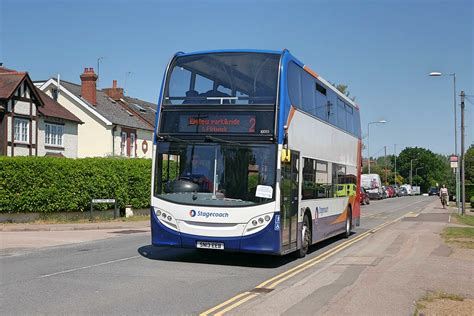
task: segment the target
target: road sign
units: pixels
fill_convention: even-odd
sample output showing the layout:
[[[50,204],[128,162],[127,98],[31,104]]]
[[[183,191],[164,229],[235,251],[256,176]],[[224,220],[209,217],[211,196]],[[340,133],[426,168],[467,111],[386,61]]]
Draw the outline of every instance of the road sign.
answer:
[[[114,203],[114,219],[115,219],[119,216],[119,212],[117,203],[116,199],[91,199],[90,210],[90,220],[92,220],[92,216],[93,206],[94,204],[103,203]]]
[[[94,199],[93,198],[92,203],[115,203],[115,199]]]
[[[450,162],[451,168],[458,168],[458,157],[455,155],[451,155],[450,158]]]

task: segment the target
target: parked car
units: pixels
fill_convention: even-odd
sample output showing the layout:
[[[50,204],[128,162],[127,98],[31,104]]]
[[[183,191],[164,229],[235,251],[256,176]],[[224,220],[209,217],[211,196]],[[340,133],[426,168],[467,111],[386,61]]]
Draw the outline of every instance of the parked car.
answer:
[[[401,196],[400,192],[400,188],[397,184],[395,187],[394,185],[396,192],[396,196],[399,197]]]
[[[402,186],[400,189],[400,193],[399,191],[400,196],[407,196],[408,194],[408,192],[407,188]]]
[[[439,189],[436,187],[431,187],[428,192],[429,197],[430,196],[435,195],[439,195]]]
[[[388,186],[386,187],[388,192],[388,197],[391,198],[395,197],[395,191],[393,187],[392,186]]]
[[[412,186],[409,184],[405,184],[401,186],[405,188],[407,193],[406,195],[412,195]]]
[[[365,205],[370,204],[370,200],[368,195],[366,191],[362,186],[360,189],[360,203],[361,205]]]
[[[384,186],[382,186],[382,199],[385,199],[389,197],[389,193],[387,188]]]

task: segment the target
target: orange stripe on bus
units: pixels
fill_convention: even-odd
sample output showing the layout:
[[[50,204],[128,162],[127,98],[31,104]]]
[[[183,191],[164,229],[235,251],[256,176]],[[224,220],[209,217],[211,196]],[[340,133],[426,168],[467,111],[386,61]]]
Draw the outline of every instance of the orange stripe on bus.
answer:
[[[356,196],[350,196],[348,200],[348,204],[347,204],[345,209],[343,213],[342,213],[332,222],[329,224],[334,224],[344,222],[348,216],[349,213],[348,210],[350,206],[352,210],[352,207],[355,203]]]
[[[320,77],[319,76],[319,75],[307,66],[305,65],[303,68],[303,69],[316,78]]]
[[[287,124],[288,129],[290,125],[293,118],[294,114],[296,110],[294,106],[291,106],[288,119]]]

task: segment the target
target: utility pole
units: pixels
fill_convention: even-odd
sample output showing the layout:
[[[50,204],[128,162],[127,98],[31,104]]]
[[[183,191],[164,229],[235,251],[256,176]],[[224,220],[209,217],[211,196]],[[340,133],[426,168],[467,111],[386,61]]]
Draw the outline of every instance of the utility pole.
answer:
[[[396,178],[397,171],[396,166],[397,155],[396,152],[396,144],[394,144],[394,183],[395,187],[397,185]]]
[[[388,184],[388,180],[387,165],[386,154],[387,156],[386,147],[388,146],[384,146],[384,158],[385,178],[385,182],[387,186]]]
[[[410,162],[410,186],[412,186],[412,175],[413,165],[413,161],[416,160],[414,161],[418,160],[418,158],[414,158],[414,159],[411,159]]]
[[[464,118],[465,106],[464,101],[465,95],[464,91],[461,91],[461,170],[460,168],[461,174],[461,191],[462,189],[461,196],[461,215],[465,215],[465,164],[464,160],[465,156],[464,153],[465,149],[464,148],[465,142],[464,127],[465,129],[464,122]]]

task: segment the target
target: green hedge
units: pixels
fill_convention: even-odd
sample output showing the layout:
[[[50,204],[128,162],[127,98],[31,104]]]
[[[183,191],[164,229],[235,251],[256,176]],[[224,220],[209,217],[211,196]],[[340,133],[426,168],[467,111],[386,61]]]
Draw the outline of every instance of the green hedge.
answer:
[[[45,157],[0,157],[0,212],[46,212],[69,211],[82,211],[90,209],[91,198],[117,198],[120,209],[129,204],[136,208],[145,208],[150,206],[151,159],[92,158],[76,159]],[[107,205],[100,204],[95,206],[96,209],[106,209]]]
[[[465,184],[465,192],[466,200],[470,197],[474,196],[474,184]]]

